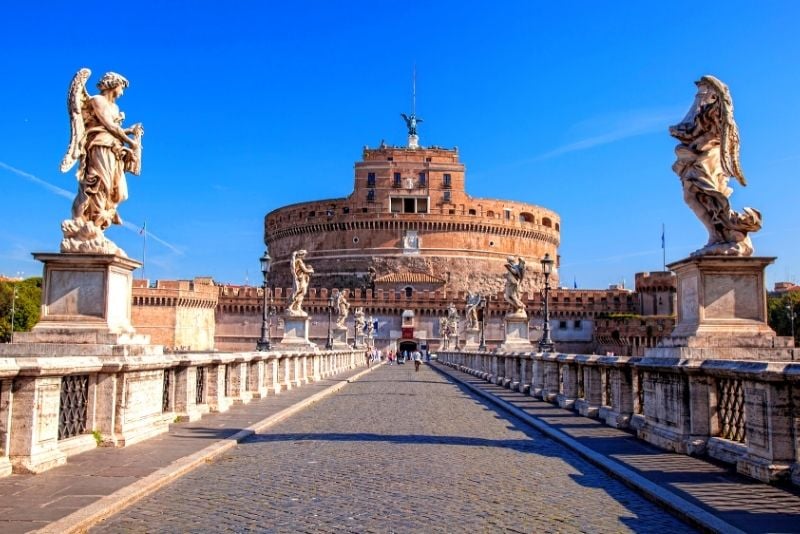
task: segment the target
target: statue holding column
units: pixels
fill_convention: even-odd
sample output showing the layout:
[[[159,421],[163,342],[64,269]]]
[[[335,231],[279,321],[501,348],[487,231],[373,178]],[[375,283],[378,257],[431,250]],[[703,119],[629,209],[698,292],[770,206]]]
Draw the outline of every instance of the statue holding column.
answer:
[[[466,300],[466,307],[465,311],[467,322],[467,330],[479,330],[479,324],[478,309],[482,300],[482,296],[478,293],[474,293],[470,291],[467,295]]]
[[[286,315],[297,317],[306,317],[307,313],[302,310],[302,304],[308,289],[311,274],[314,272],[313,268],[305,264],[304,259],[308,251],[302,249],[292,252],[290,262],[291,272],[293,279],[293,292],[290,299],[290,304],[286,311]]]
[[[68,90],[67,105],[70,117],[71,133],[70,144],[60,166],[61,172],[67,172],[77,163],[78,192],[72,206],[72,219],[65,220],[62,224],[63,239],[60,252],[75,253],[114,254],[125,256],[124,252],[104,236],[104,232],[111,224],[123,224],[118,212],[118,205],[129,198],[125,173],[140,175],[143,126],[138,123],[129,128],[122,128],[125,114],[119,110],[116,101],[130,84],[126,78],[114,72],[107,72],[96,85],[101,94],[90,96],[85,85],[92,71],[84,67],[74,77]]]
[[[692,256],[712,255],[749,256],[753,255],[753,247],[748,233],[761,230],[762,218],[758,210],[746,207],[741,214],[732,209],[729,200],[733,190],[727,185],[731,176],[743,186],[747,185],[739,160],[739,134],[733,115],[733,102],[728,87],[715,77],[707,75],[695,82],[698,89],[693,103],[684,119],[679,124],[669,127],[670,135],[680,141],[675,150],[677,158],[672,167],[681,180],[685,201],[707,229],[709,238],[705,246],[694,252]]]

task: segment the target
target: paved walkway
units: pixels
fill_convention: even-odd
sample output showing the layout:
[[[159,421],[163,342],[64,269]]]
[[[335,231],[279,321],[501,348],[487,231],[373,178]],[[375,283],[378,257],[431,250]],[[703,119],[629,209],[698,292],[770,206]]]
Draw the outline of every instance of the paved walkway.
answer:
[[[800,532],[800,490],[790,485],[777,486],[764,484],[737,474],[731,467],[721,463],[713,463],[698,458],[666,452],[636,438],[630,433],[609,427],[593,419],[578,416],[573,412],[558,407],[486,382],[473,376],[438,364],[437,369],[477,390],[508,403],[602,456],[654,483],[664,492],[673,494],[710,513],[742,531],[758,533],[771,532]]]
[[[194,457],[196,462],[203,463],[208,453],[207,447],[216,445],[219,451],[234,444],[231,439],[235,434],[270,417],[280,416],[282,411],[295,406],[361,372],[362,367],[313,383],[243,405],[233,406],[227,413],[207,415],[197,422],[170,425],[170,432],[126,448],[99,448],[69,458],[66,465],[38,475],[14,475],[0,479],[0,533],[10,534],[38,529],[77,512],[85,511],[87,506],[97,506],[101,499],[117,492],[132,494],[129,490],[137,484],[143,487],[148,485],[148,481],[161,476],[165,481],[176,475],[176,465],[182,465],[186,470],[191,468],[187,459]]]
[[[326,532],[664,532],[679,533],[692,529],[572,452],[513,417],[505,416],[427,365],[416,374],[412,366],[383,366],[294,416],[247,439],[215,461],[201,467],[100,524],[93,532],[205,532],[209,531]]]

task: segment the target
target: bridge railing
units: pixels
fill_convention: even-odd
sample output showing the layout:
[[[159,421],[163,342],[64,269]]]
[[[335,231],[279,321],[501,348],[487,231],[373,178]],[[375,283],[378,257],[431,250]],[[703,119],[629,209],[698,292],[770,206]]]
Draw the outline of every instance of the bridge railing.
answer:
[[[171,422],[197,420],[207,413],[227,411],[233,404],[247,402],[319,380],[348,369],[366,365],[360,351],[286,352],[282,351],[230,353],[200,352],[169,353],[130,349],[119,355],[87,356],[59,356],[0,358],[0,477],[15,472],[37,473],[65,463],[68,456],[99,446],[126,446],[165,432]]]
[[[631,429],[638,437],[665,449],[685,454],[706,455],[735,465],[738,472],[765,482],[787,479],[800,486],[800,363],[720,360],[680,360],[657,358],[545,353],[440,352],[440,362],[493,383],[516,390],[586,416],[596,418],[613,427]]]

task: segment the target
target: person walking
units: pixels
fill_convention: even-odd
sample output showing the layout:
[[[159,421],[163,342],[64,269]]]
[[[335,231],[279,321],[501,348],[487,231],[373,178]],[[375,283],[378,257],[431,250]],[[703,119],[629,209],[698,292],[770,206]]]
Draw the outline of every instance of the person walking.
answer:
[[[413,361],[414,359],[415,372],[418,372],[421,364],[421,354],[418,350],[414,350],[416,351],[413,351]]]
[[[365,352],[365,354],[366,366],[369,367],[370,366],[371,358],[370,350],[368,348]]]

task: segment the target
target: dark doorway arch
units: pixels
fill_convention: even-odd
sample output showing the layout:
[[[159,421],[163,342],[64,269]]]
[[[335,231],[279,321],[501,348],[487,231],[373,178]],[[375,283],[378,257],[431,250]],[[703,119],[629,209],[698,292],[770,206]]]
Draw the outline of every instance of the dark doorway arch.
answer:
[[[408,351],[409,356],[414,350],[417,350],[418,346],[416,342],[408,340],[404,340],[399,342],[398,347],[399,354],[401,354],[405,351]]]

